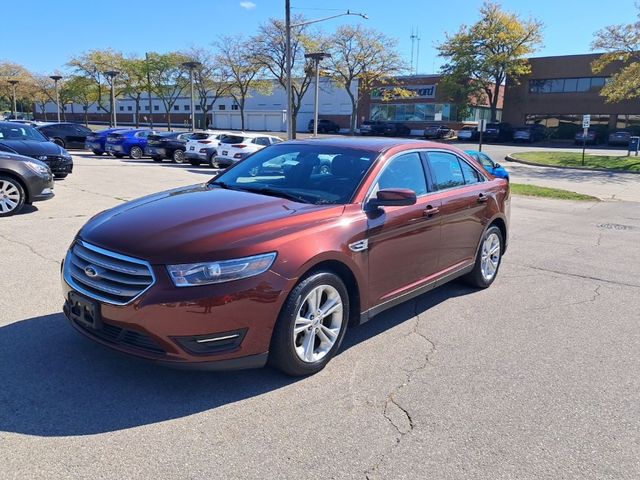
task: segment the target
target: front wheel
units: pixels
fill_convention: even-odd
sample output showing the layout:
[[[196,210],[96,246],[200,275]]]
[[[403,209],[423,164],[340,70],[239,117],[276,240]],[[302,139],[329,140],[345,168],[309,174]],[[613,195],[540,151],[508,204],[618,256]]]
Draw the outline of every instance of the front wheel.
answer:
[[[339,277],[329,271],[321,271],[306,277],[291,291],[276,323],[272,339],[269,360],[275,367],[292,376],[310,375],[322,370],[338,350],[346,332],[349,316],[349,297],[347,289]]]
[[[503,238],[502,233],[498,227],[492,226],[484,234],[476,259],[473,270],[464,277],[465,281],[472,286],[479,288],[486,288],[490,286],[497,276],[502,256],[503,248]]]
[[[173,152],[172,158],[174,163],[180,164],[184,163],[185,159],[185,153],[183,150],[177,149]]]
[[[142,158],[143,154],[143,150],[139,147],[135,146],[131,148],[129,155],[131,159],[139,160],[138,159]]]
[[[21,184],[13,178],[8,176],[0,175],[0,217],[5,217],[13,215],[19,212],[23,207],[25,203],[26,197],[24,190]]]

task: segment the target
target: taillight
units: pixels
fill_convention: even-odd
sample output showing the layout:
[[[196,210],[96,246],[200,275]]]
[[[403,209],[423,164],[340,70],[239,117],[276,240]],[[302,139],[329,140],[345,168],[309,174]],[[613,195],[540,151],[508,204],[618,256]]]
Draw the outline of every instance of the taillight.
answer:
[[[199,141],[198,142],[198,143],[203,144],[208,144],[213,143],[209,140],[201,140]]]
[[[231,147],[241,149],[247,147],[247,145],[243,144],[232,144]]]

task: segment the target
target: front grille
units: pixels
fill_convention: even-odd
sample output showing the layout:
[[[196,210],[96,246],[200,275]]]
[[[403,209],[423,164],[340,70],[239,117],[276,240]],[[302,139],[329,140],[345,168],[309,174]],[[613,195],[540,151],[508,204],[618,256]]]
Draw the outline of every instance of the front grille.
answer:
[[[126,329],[107,323],[102,322],[99,329],[88,328],[80,323],[74,322],[77,326],[90,335],[112,344],[129,346],[138,349],[157,354],[164,354],[167,352],[149,336],[142,333]]]
[[[109,251],[81,241],[76,241],[69,250],[65,262],[65,279],[70,286],[90,297],[108,303],[119,305],[127,304],[139,296],[151,286],[155,280],[151,267],[147,262]]]
[[[44,158],[38,155],[34,155],[33,157],[42,161],[47,164],[52,171],[56,173],[62,172],[63,173],[71,173],[73,165],[72,161],[67,158],[61,157],[63,156],[48,155]]]

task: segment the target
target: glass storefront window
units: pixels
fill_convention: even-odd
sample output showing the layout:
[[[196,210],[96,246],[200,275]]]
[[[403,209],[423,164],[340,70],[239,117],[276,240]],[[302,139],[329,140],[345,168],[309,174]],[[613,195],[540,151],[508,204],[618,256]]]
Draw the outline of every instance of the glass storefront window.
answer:
[[[375,104],[371,106],[371,120],[399,122],[417,122],[434,121],[437,115],[439,120],[448,121],[451,119],[451,113],[452,109],[450,104],[416,103],[405,103],[403,104]]]

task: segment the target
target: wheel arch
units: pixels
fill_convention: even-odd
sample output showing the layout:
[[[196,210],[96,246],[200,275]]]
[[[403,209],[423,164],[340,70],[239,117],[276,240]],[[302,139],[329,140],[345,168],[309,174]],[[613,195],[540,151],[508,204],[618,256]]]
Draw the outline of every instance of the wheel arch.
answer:
[[[31,203],[32,194],[28,186],[28,183],[18,174],[14,171],[0,168],[0,175],[8,176],[18,182],[21,186],[25,194],[25,203]]]
[[[508,239],[508,235],[507,224],[504,218],[497,216],[488,224],[486,230],[493,226],[497,226],[500,230],[503,238],[502,247],[502,253],[504,254],[507,248]]]

